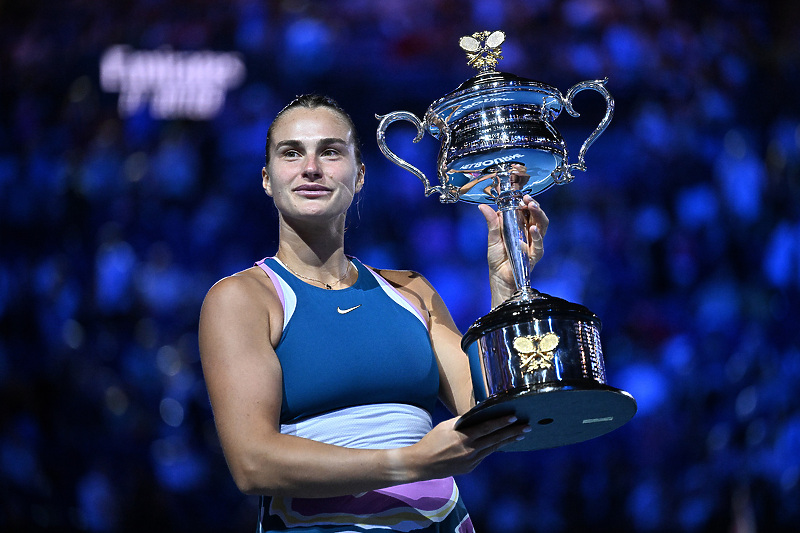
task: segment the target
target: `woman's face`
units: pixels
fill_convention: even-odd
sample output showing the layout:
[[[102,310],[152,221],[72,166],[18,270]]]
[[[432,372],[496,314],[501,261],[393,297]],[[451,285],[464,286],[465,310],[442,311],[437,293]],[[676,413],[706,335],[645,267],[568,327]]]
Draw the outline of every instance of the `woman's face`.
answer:
[[[278,210],[284,218],[327,221],[344,215],[352,202],[354,195],[362,188],[364,176],[364,165],[356,162],[353,140],[353,133],[345,120],[338,112],[326,107],[309,108],[299,107],[288,110],[278,118],[273,131],[268,164],[262,171],[263,186],[268,195],[272,197]]]

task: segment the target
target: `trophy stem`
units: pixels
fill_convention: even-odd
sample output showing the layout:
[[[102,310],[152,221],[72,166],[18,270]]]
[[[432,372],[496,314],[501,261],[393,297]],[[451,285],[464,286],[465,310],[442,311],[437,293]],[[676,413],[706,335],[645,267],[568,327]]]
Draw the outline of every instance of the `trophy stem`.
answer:
[[[511,263],[516,287],[516,291],[509,301],[528,301],[539,297],[539,293],[531,287],[530,280],[531,265],[527,250],[528,246],[528,233],[525,215],[521,207],[523,194],[510,171],[512,165],[508,163],[497,165],[498,171],[496,177],[499,192],[496,201],[503,218],[503,238],[507,254]]]

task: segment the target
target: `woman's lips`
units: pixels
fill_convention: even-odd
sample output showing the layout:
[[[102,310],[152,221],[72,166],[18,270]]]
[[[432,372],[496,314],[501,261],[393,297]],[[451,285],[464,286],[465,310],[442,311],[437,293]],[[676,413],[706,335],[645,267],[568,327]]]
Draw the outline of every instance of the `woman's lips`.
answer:
[[[301,196],[309,198],[316,198],[330,193],[332,191],[328,188],[320,185],[310,184],[306,184],[296,187],[294,190],[295,193]]]

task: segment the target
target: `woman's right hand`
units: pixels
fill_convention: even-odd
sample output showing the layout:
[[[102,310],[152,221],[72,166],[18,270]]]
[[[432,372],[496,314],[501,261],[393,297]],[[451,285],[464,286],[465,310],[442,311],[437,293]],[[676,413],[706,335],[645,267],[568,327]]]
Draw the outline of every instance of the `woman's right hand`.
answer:
[[[486,457],[506,445],[518,440],[526,433],[530,431],[530,426],[520,422],[513,416],[507,416],[486,421],[464,429],[455,429],[458,417],[447,420],[437,425],[417,443],[402,450],[406,453],[405,467],[411,469],[414,473],[413,477],[430,479],[470,473]]]

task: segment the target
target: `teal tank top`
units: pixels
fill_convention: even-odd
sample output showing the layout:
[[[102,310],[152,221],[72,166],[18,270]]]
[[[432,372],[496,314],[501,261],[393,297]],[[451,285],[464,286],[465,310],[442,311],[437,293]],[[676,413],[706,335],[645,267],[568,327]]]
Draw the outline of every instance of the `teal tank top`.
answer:
[[[279,295],[284,311],[283,332],[276,351],[283,373],[283,393],[280,423],[285,424],[346,407],[384,403],[400,403],[414,405],[432,413],[438,396],[439,380],[438,367],[431,343],[426,321],[418,309],[409,302],[384,279],[356,259],[351,259],[358,272],[358,279],[352,287],[340,290],[329,290],[308,284],[293,275],[276,258],[265,258],[255,264],[269,275]]]

